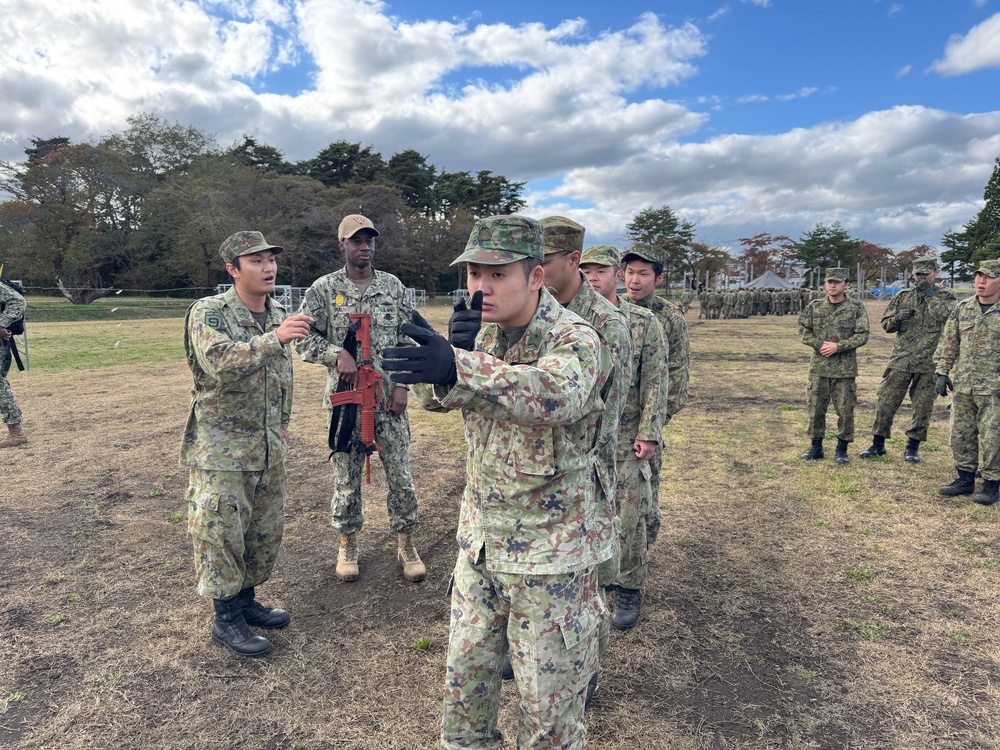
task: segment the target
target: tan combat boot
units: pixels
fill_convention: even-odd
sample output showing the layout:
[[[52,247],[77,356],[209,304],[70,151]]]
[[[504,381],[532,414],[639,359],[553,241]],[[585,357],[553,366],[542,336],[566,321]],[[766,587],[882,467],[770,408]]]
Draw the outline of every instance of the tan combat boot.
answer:
[[[397,554],[397,558],[402,566],[404,578],[409,581],[414,582],[418,582],[424,580],[426,573],[426,569],[416,550],[410,533],[397,533],[397,540],[398,549]]]
[[[341,534],[340,539],[340,545],[336,569],[336,575],[341,581],[349,582],[357,580],[359,576],[357,534],[356,532],[351,534]]]
[[[0,441],[0,448],[6,448],[20,446],[28,443],[27,437],[23,434],[20,423],[8,424],[9,434],[3,441]]]

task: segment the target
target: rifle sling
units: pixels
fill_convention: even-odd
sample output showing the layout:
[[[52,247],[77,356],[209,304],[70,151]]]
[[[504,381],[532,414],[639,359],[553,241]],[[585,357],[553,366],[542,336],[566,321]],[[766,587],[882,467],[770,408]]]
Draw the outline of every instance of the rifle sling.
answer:
[[[16,363],[19,371],[24,371],[25,369],[17,348],[15,339],[13,335],[5,345],[10,347],[13,359]]]
[[[348,453],[353,449],[352,439],[357,422],[358,404],[347,404],[334,407],[331,419],[328,438],[328,445],[331,451],[330,457],[335,453],[341,452]],[[357,322],[349,326],[347,335],[343,347],[356,361],[358,344],[356,333],[361,324]],[[336,392],[341,392],[349,390],[350,386],[342,377],[338,382]],[[360,446],[360,441],[353,441]]]

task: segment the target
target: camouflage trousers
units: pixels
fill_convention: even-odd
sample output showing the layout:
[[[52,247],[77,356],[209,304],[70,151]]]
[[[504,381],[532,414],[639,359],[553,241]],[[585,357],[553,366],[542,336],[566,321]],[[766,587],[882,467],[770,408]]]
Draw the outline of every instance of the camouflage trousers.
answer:
[[[809,418],[807,432],[812,439],[824,439],[826,432],[826,415],[831,401],[838,418],[836,438],[852,443],[854,436],[854,413],[857,401],[856,382],[855,378],[830,378],[810,374],[808,396],[808,406]]]
[[[652,473],[649,460],[633,459],[619,460],[617,465],[618,479],[616,494],[616,506],[621,523],[620,552],[620,570],[615,584],[627,589],[641,589],[646,579],[649,561],[648,549],[650,545],[648,529],[650,523],[652,491],[650,481]]]
[[[0,415],[4,424],[19,424],[22,420],[22,412],[19,408],[7,377],[12,361],[12,354],[9,346],[0,346]]]
[[[886,369],[877,392],[877,402],[873,435],[889,438],[894,418],[908,391],[910,396],[912,407],[912,420],[910,429],[905,433],[908,438],[922,442],[926,441],[929,423],[936,397],[935,384],[936,377],[934,373],[913,373],[890,369]]]
[[[660,495],[660,476],[663,460],[663,445],[662,440],[656,445],[654,454],[648,461],[650,471],[649,482],[650,490],[648,512],[646,516],[647,529],[646,533],[648,545],[652,545],[656,540],[661,526]]]
[[[496,728],[500,696],[499,665],[508,648],[520,697],[520,715],[516,747],[520,750],[559,748],[574,750],[585,747],[584,704],[587,683],[598,667],[598,624],[605,615],[595,567],[571,573],[538,575],[490,572],[481,557],[475,564],[462,552],[453,571],[452,608],[447,661],[441,747],[450,750],[462,748],[503,748],[502,733]]]
[[[255,472],[222,471],[190,469],[188,495],[188,529],[193,541],[198,594],[211,598],[224,599],[238,594],[242,589],[259,585],[269,578],[277,557],[283,533],[283,513],[286,478],[284,463],[266,470]]]
[[[409,455],[410,430],[407,414],[395,415],[385,410],[375,409],[375,441],[379,448],[378,455],[386,475],[388,492],[386,500],[390,529],[396,533],[412,531],[418,524],[417,499],[411,474]],[[362,486],[366,456],[362,451],[353,450],[348,453],[333,453],[330,459],[333,471],[334,486],[331,501],[332,526],[343,534],[355,533],[363,527]],[[355,427],[355,442],[360,443],[360,417]]]
[[[980,470],[984,479],[1000,481],[1000,396],[990,395],[977,395],[956,392],[953,396],[951,420],[951,445],[956,468],[963,471],[974,472]]]

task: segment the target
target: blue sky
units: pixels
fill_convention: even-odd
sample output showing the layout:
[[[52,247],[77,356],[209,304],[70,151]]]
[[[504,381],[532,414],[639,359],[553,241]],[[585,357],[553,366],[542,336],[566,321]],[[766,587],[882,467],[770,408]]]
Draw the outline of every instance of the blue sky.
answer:
[[[92,139],[123,128],[128,115],[146,111],[206,130],[226,146],[247,133],[280,149],[291,160],[308,158],[335,139],[369,143],[384,156],[413,147],[441,169],[492,170],[527,183],[528,214],[566,214],[586,225],[588,243],[623,241],[625,224],[640,209],[666,204],[696,225],[699,240],[733,247],[738,238],[764,232],[798,237],[818,224],[839,221],[855,236],[901,249],[924,243],[937,247],[945,229],[957,229],[976,214],[1000,144],[1000,0],[845,0],[837,3],[784,0],[642,3],[505,2],[480,5],[457,1],[381,2],[366,0],[108,0],[67,5],[56,0],[0,0],[0,159],[18,161],[32,136]]]

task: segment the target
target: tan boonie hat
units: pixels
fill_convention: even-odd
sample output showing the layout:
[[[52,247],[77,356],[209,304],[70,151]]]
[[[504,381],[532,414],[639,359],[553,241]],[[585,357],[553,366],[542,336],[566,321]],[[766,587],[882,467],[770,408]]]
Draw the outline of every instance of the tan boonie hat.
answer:
[[[581,255],[581,265],[588,264],[617,267],[621,267],[621,255],[617,248],[611,245],[597,245],[586,248]]]
[[[256,231],[240,231],[233,234],[224,241],[220,247],[220,255],[226,264],[232,263],[235,258],[268,250],[272,251],[276,254],[283,251],[282,247],[268,244],[261,233]]]
[[[540,222],[544,230],[544,254],[563,252],[569,253],[575,251],[582,252],[585,230],[583,226],[565,217],[557,216],[542,218]]]
[[[975,273],[974,275],[983,274],[991,278],[1000,277],[1000,259],[982,261],[979,269]]]
[[[654,263],[664,264],[665,258],[662,250],[647,243],[637,243],[625,252],[623,259],[630,255],[634,255],[643,260]]]
[[[845,268],[828,268],[825,273],[825,280],[828,281],[834,280],[835,281],[849,281],[849,271]]]
[[[914,259],[912,273],[931,273],[938,268],[938,265],[936,256],[930,255]]]
[[[474,224],[464,252],[450,264],[455,265],[465,262],[489,265],[500,265],[528,258],[543,259],[543,249],[544,231],[540,222],[534,219],[517,215],[499,215],[477,220]]]
[[[338,230],[338,239],[341,240],[352,237],[355,233],[362,229],[368,229],[372,231],[376,237],[381,235],[375,228],[371,220],[366,217],[359,214],[352,214],[345,217],[340,224]]]

